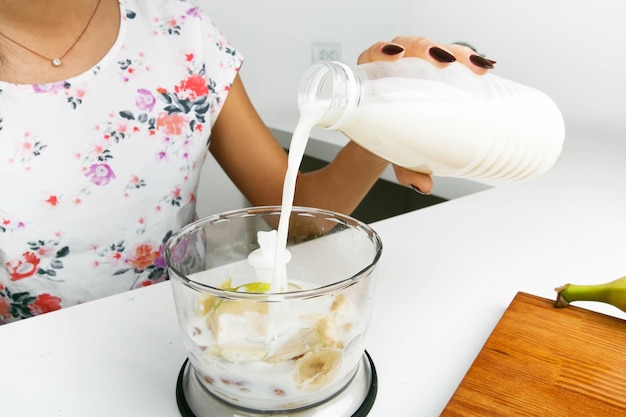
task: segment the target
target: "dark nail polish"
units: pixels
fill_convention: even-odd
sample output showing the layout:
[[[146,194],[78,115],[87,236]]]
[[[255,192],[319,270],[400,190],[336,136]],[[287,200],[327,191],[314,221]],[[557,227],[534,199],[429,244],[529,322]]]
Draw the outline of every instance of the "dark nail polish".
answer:
[[[441,48],[437,47],[430,47],[428,53],[429,51],[430,57],[431,56],[438,61],[444,63],[448,63],[455,62],[456,58],[452,54],[445,50]]]
[[[412,189],[419,194],[422,195],[426,196],[429,195],[428,193],[424,192],[418,187],[414,185],[411,185]]]
[[[402,53],[404,50],[404,48],[398,45],[394,44],[388,44],[382,47],[382,52],[387,55],[393,56]]]
[[[472,63],[477,66],[483,68],[489,69],[493,69],[496,62],[496,61],[491,60],[483,57],[479,55],[476,55],[472,54],[469,59]]]

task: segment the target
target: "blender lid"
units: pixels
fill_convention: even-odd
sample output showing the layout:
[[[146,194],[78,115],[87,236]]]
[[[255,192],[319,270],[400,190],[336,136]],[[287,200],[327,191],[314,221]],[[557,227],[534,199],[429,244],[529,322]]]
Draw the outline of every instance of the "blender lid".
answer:
[[[182,417],[318,417],[332,415],[338,417],[366,417],[373,406],[377,393],[378,382],[374,363],[366,350],[353,378],[341,391],[328,399],[316,405],[298,410],[290,410],[271,412],[257,412],[233,406],[214,396],[205,389],[199,381],[197,376],[188,359],[183,364],[179,373],[176,388],[176,394],[177,404]]]

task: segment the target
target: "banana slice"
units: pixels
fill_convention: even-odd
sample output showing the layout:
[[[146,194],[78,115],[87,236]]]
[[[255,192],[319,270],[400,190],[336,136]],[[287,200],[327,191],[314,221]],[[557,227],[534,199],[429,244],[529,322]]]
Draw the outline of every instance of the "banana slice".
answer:
[[[255,343],[246,344],[242,343],[233,343],[231,344],[215,345],[211,347],[209,353],[215,356],[220,357],[234,363],[252,362],[255,361],[263,360],[268,353],[268,349],[265,344]]]
[[[268,314],[269,310],[269,306],[268,303],[249,300],[223,300],[219,305],[215,307],[215,312],[218,314],[231,314],[243,316],[247,313],[262,314]]]
[[[319,349],[323,346],[323,337],[317,330],[310,328],[303,328],[294,335],[287,339],[267,360],[271,362],[281,362],[291,360],[302,356],[309,352]]]
[[[331,315],[316,314],[312,315],[306,315],[301,318],[306,322],[322,336],[323,344],[324,347],[340,347],[339,332],[335,319]]]
[[[196,315],[199,317],[203,317],[217,307],[221,303],[220,299],[214,296],[210,295],[206,293],[201,293],[198,297],[196,305]],[[220,289],[229,289],[231,285],[231,278],[229,278],[220,285]]]
[[[264,308],[259,308],[259,303],[244,301],[236,301],[226,300],[219,305],[216,309],[205,317],[206,323],[213,336],[214,340],[221,344],[249,340],[265,339],[269,326],[269,316]]]
[[[332,312],[336,314],[344,312],[348,307],[349,302],[345,294],[339,294],[333,301],[332,305],[331,306],[331,312]]]
[[[217,298],[211,295],[205,293],[201,293],[198,297],[198,300],[196,306],[196,314],[198,317],[202,317],[212,311],[215,306],[217,302]]]
[[[342,360],[342,350],[334,348],[329,348],[313,352],[309,352],[296,361],[296,366],[293,376],[295,382],[299,384],[298,388],[310,392],[316,391],[329,384],[337,374],[340,368]]]
[[[266,282],[253,282],[245,284],[235,287],[233,290],[237,292],[260,293],[268,293],[271,288],[271,284]]]
[[[316,328],[320,333],[323,337],[325,347],[341,347],[339,341],[339,334],[337,326],[335,320],[331,317],[327,316],[323,316],[316,324]]]

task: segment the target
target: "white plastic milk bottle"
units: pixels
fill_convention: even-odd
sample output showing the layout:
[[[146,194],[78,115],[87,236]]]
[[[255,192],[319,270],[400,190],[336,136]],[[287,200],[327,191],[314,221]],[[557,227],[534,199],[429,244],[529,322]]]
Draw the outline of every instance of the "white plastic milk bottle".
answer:
[[[533,88],[490,74],[479,76],[463,65],[454,62],[443,70],[420,58],[404,58],[393,62],[374,62],[351,67],[339,62],[323,62],[310,67],[303,77],[299,88],[298,101],[301,114],[314,112],[322,115],[317,122],[318,127],[341,131],[364,148],[397,165],[416,171],[434,175],[492,180],[513,181],[536,177],[549,170],[560,156],[565,134],[563,118],[555,103],[545,94]]]

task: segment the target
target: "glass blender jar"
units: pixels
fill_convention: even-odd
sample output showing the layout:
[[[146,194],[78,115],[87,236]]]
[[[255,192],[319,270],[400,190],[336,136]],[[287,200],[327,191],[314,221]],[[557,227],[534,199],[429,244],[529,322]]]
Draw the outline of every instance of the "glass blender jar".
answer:
[[[295,207],[291,212],[286,250],[290,260],[285,264],[288,287],[273,292],[266,271],[251,259],[262,249],[263,234],[277,228],[281,207],[254,207],[211,216],[183,228],[170,239],[165,250],[165,258],[170,274],[177,312],[188,359],[181,370],[177,393],[179,408],[184,416],[250,416],[265,415],[314,416],[321,415],[348,416],[367,415],[376,394],[376,376],[372,361],[365,351],[365,334],[371,317],[375,267],[382,253],[382,243],[376,232],[367,225],[348,216],[318,209]]]

